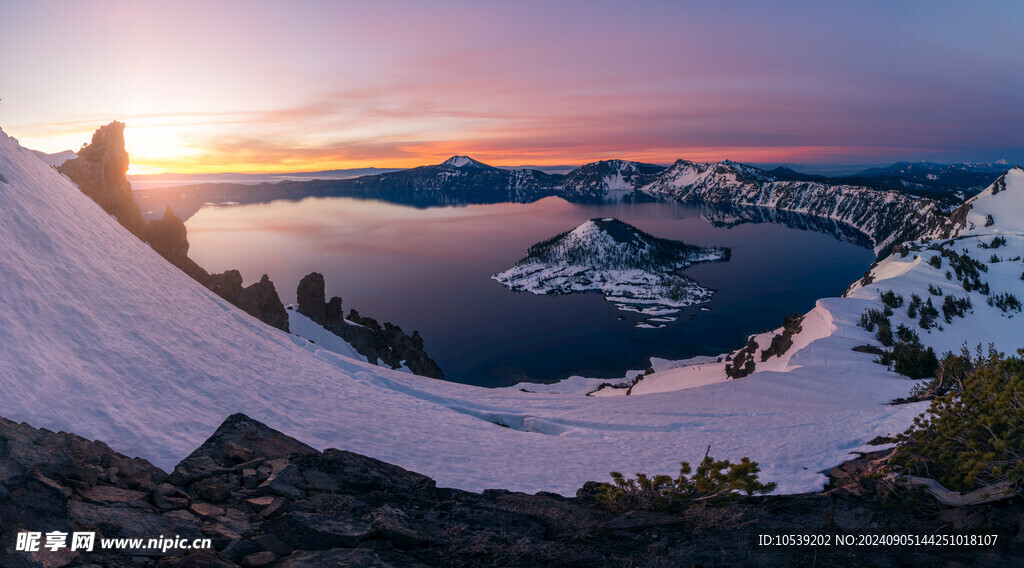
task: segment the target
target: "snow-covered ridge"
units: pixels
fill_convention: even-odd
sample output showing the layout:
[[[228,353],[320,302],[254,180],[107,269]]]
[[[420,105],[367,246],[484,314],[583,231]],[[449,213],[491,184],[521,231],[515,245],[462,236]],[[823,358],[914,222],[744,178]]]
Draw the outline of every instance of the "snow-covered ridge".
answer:
[[[682,307],[708,301],[714,293],[678,272],[694,263],[728,260],[730,251],[725,248],[704,248],[653,237],[615,218],[596,218],[583,223],[576,228],[530,247],[527,256],[510,269],[491,277],[515,291],[524,291],[536,294],[565,294],[598,290],[620,310],[640,313],[651,317],[636,324],[640,328],[663,328]]]
[[[990,186],[965,202],[951,214],[945,223],[926,234],[926,238],[944,238],[1001,233],[1021,233],[1024,229],[1024,169],[1017,165],[1001,176]]]
[[[896,243],[919,236],[942,221],[937,205],[930,200],[916,198],[894,191],[882,191],[860,186],[835,185],[806,181],[776,181],[769,173],[754,167],[725,161],[715,164],[702,164],[679,160],[650,183],[638,190],[649,195],[732,205],[767,207],[833,219],[858,229],[872,239],[876,253],[884,251]]]

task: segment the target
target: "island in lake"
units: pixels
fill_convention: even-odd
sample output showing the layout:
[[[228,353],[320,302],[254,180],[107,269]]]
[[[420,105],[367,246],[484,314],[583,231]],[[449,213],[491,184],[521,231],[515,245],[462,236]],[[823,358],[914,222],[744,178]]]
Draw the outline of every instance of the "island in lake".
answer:
[[[599,291],[620,310],[639,313],[651,317],[634,325],[644,328],[659,328],[676,319],[675,315],[684,307],[709,301],[714,292],[680,273],[684,269],[697,263],[729,260],[731,250],[725,247],[700,247],[679,241],[657,238],[615,218],[594,218],[573,229],[531,246],[526,256],[511,268],[491,277],[515,291],[524,291],[536,294],[564,294]]]

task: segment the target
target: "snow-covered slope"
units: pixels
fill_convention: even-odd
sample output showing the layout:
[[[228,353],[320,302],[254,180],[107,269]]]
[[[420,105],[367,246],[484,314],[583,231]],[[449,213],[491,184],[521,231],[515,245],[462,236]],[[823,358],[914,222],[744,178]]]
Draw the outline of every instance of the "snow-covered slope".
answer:
[[[937,206],[931,200],[915,198],[895,191],[880,191],[861,186],[827,184],[809,181],[776,181],[769,173],[754,167],[729,161],[707,164],[679,160],[649,184],[637,190],[650,195],[730,205],[768,207],[791,212],[802,213],[835,220],[856,228],[871,238],[877,252],[886,250],[895,243],[917,236],[939,223]]]
[[[779,491],[795,492],[819,489],[825,478],[821,473],[875,436],[901,431],[921,409],[921,405],[887,406],[887,401],[906,394],[912,383],[872,363],[873,356],[849,350],[851,345],[871,341],[868,333],[854,325],[863,307],[875,305],[873,299],[831,299],[818,302],[831,323],[818,337],[787,357],[785,369],[673,392],[624,397],[588,397],[569,388],[562,394],[485,389],[422,378],[356,361],[264,325],[202,288],[128,233],[64,178],[4,134],[0,134],[0,375],[0,416],[103,440],[119,451],[143,456],[168,469],[207,437],[227,415],[240,411],[317,447],[337,447],[372,456],[434,477],[440,485],[476,490],[492,487],[571,494],[587,480],[606,480],[608,471],[673,473],[681,460],[698,461],[710,443],[715,457],[747,456],[762,463],[763,478],[779,482]]]
[[[996,233],[1019,233],[1024,231],[1024,200],[1008,189],[1024,186],[1024,169],[1018,166],[1011,169],[1001,176],[991,185],[977,195],[967,200],[951,214],[946,222],[928,233],[926,238],[948,238],[952,237]]]
[[[361,361],[366,362],[368,358],[361,354],[350,344],[342,338],[326,329],[306,316],[297,311],[297,305],[290,305],[286,307],[289,320],[289,330],[293,334],[307,340],[320,347],[347,357]]]

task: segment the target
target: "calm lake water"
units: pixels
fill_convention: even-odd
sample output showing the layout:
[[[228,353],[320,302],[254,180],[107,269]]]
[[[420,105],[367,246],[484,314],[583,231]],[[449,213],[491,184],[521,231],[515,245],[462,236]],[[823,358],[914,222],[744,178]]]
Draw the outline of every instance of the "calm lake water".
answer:
[[[354,198],[308,198],[301,201],[276,201],[261,204],[205,206],[187,221],[191,257],[212,272],[238,268],[248,284],[268,272],[285,303],[293,303],[299,278],[315,270],[325,275],[328,296],[341,295],[345,312],[353,308],[380,321],[391,321],[407,332],[420,331],[427,350],[451,380],[485,386],[505,386],[521,381],[549,382],[575,374],[597,377],[622,376],[626,370],[646,368],[650,356],[672,359],[718,354],[741,346],[747,334],[780,326],[784,315],[809,311],[817,298],[838,295],[867,269],[874,256],[870,250],[818,233],[765,222],[718,229],[705,220],[702,206],[677,203],[577,205],[552,197],[533,203],[420,208]],[[704,246],[732,246],[730,262],[693,266],[684,273],[717,292],[705,312],[691,306],[665,329],[635,329],[636,317],[617,310],[599,294],[544,296],[512,292],[489,277],[516,264],[531,245],[595,217],[616,217],[656,236]]]

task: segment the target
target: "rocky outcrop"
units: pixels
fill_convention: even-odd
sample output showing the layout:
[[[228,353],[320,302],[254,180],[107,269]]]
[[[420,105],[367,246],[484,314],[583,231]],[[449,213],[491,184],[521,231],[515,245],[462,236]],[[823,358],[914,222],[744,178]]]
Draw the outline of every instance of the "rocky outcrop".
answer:
[[[187,237],[187,230],[183,221],[168,207],[162,219],[149,221],[146,230],[146,239],[152,248],[172,264],[205,286],[209,286],[210,274],[188,256],[189,244]]]
[[[78,186],[80,190],[102,207],[107,213],[116,217],[120,224],[141,239],[145,240],[145,222],[138,207],[133,198],[130,184],[127,180],[126,175],[129,165],[129,158],[124,146],[124,123],[115,121],[95,131],[90,144],[85,145],[77,154],[78,158],[67,161],[57,167],[58,171],[66,176]]]
[[[305,315],[317,323],[324,325],[327,321],[327,309],[328,305],[325,300],[325,283],[323,275],[317,272],[312,272],[301,279],[297,288],[297,301],[299,313]],[[340,315],[341,298],[337,298],[338,310],[337,315]]]
[[[370,362],[381,362],[395,369],[405,366],[415,374],[444,380],[444,374],[435,361],[426,353],[421,335],[416,330],[410,335],[405,334],[399,326],[386,322],[382,325],[375,319],[361,315],[352,309],[347,318],[343,317],[342,298],[335,296],[325,303],[325,282],[322,273],[312,272],[301,279],[297,288],[297,311],[343,339]]]
[[[243,288],[243,278],[238,270],[228,270],[223,273],[210,275],[207,285],[209,289],[237,307],[267,324],[288,332],[288,318],[287,313],[273,283],[265,273],[258,282]]]
[[[143,460],[127,458],[103,444],[0,419],[0,566],[15,568],[76,566],[239,567],[403,566],[407,567],[546,566],[785,566],[789,565],[896,566],[1018,566],[1024,558],[1024,534],[1020,525],[1024,508],[1017,500],[960,509],[931,504],[916,515],[879,505],[891,491],[873,471],[878,456],[869,454],[831,470],[832,490],[808,495],[756,497],[723,507],[696,507],[682,512],[612,511],[596,504],[599,483],[587,483],[574,499],[546,493],[531,495],[491,489],[479,494],[439,487],[429,478],[371,458],[333,448],[321,452],[245,416],[236,413],[168,475]],[[873,534],[996,534],[999,543],[992,547],[835,546],[835,535]],[[18,532],[96,532],[94,550],[15,551]],[[832,534],[832,546],[759,546],[758,535]],[[178,537],[209,548],[159,551],[148,548],[148,538]],[[104,538],[142,538],[132,546],[102,548]]]
[[[57,168],[122,225],[172,264],[200,283],[236,306],[271,326],[288,331],[287,314],[273,284],[265,274],[259,282],[243,288],[241,275],[236,269],[212,276],[188,256],[189,245],[185,223],[167,206],[163,219],[145,221],[133,196],[127,174],[129,158],[124,145],[124,124],[116,121],[97,129],[90,143],[79,150],[77,158],[65,162]]]

